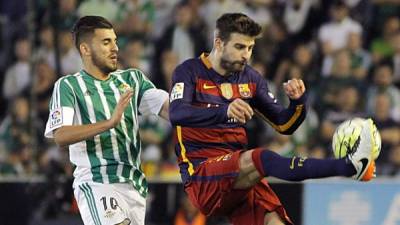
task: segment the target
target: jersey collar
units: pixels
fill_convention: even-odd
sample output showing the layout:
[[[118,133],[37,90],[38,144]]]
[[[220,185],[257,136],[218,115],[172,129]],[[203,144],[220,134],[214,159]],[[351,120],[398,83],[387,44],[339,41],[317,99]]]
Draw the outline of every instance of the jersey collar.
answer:
[[[210,61],[209,61],[207,57],[209,54],[210,53],[207,53],[203,52],[200,57],[200,58],[202,62],[206,67],[208,69],[212,69],[212,65]]]
[[[111,80],[111,79],[116,75],[111,72],[106,80],[101,80],[96,78],[87,72],[83,69],[80,72],[80,74],[93,80],[96,80],[102,82],[107,82]]]

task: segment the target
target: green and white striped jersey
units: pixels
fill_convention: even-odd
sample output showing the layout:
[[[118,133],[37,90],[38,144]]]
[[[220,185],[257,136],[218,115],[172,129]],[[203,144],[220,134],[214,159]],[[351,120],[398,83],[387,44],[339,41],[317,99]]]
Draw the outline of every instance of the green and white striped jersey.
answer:
[[[77,125],[90,124],[109,119],[112,115],[121,94],[129,88],[133,88],[133,95],[130,103],[125,110],[120,123],[114,128],[88,139],[69,146],[70,161],[77,166],[74,172],[75,182],[79,183],[90,181],[105,183],[120,183],[131,182],[141,195],[145,197],[147,193],[147,183],[144,175],[140,167],[141,144],[139,134],[138,114],[158,114],[163,104],[168,98],[168,93],[155,87],[142,72],[136,69],[118,70],[110,74],[108,79],[104,81],[94,78],[83,70],[73,75],[68,75],[61,78],[56,82],[49,106],[50,112],[46,127],[45,136],[52,139],[54,130],[65,125]]]

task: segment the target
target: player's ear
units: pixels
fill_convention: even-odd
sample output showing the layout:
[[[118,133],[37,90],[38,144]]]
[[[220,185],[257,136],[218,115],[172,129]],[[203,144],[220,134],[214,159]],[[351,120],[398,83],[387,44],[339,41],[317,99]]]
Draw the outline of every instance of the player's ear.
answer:
[[[214,44],[215,48],[219,51],[222,51],[222,46],[223,48],[224,42],[218,37],[217,36],[214,40]]]
[[[90,55],[91,52],[88,44],[84,42],[83,42],[79,45],[79,49],[83,57],[85,54],[86,56]]]

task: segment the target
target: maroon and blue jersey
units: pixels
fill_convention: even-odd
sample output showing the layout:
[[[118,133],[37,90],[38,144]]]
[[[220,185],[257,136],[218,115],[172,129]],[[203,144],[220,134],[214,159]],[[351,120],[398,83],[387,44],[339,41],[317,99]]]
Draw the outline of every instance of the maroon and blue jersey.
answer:
[[[247,138],[244,126],[227,116],[228,105],[235,99],[240,98],[250,104],[254,111],[270,124],[274,129],[283,134],[290,134],[294,132],[304,119],[306,114],[306,109],[305,105],[306,95],[296,100],[291,100],[287,108],[278,103],[268,88],[266,80],[250,66],[246,65],[243,71],[226,76],[219,75],[212,67],[204,53],[198,58],[190,59],[182,63],[175,69],[172,80],[172,89],[170,95],[170,120],[174,128],[175,150],[180,168],[180,172],[184,183],[188,182],[199,164],[210,158],[221,156],[247,148]]]

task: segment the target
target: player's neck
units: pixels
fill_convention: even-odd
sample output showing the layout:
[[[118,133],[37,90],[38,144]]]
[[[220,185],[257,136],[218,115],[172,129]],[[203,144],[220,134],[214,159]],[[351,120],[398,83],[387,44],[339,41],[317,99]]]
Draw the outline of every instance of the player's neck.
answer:
[[[85,64],[84,66],[84,70],[90,75],[99,80],[107,80],[109,76],[109,74],[106,74],[103,72],[96,66],[92,64]]]
[[[220,60],[216,55],[216,53],[213,49],[207,57],[212,66],[212,67],[216,72],[222,76],[227,76],[227,71],[220,66]]]

